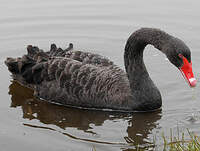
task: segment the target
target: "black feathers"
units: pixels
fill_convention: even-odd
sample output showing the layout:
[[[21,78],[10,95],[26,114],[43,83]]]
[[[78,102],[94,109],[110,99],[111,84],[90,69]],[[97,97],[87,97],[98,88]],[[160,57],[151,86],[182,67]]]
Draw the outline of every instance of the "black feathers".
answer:
[[[87,52],[73,50],[73,44],[70,43],[66,49],[59,48],[54,44],[51,45],[49,51],[45,52],[38,47],[29,45],[27,48],[27,54],[20,58],[12,59],[14,58],[8,58],[5,62],[9,70],[13,75],[14,78],[25,85],[31,85],[35,92],[34,94],[38,97],[54,103],[59,103],[63,105],[71,105],[79,107],[95,108],[102,109],[102,108],[129,111],[145,111],[157,109],[161,107],[162,103],[160,92],[150,78],[143,61],[143,52],[146,45],[150,44],[165,53],[171,62],[176,66],[180,66],[180,59],[178,59],[178,54],[182,54],[184,56],[190,61],[191,57],[189,48],[180,40],[158,29],[148,28],[142,28],[133,33],[128,40],[125,48],[124,59],[126,72],[125,72],[108,59],[100,55]]]

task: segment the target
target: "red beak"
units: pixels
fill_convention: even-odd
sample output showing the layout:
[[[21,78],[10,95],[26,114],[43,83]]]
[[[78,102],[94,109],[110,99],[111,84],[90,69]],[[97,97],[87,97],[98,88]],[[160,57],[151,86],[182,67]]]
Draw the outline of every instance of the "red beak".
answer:
[[[191,87],[195,87],[197,82],[197,81],[194,77],[194,75],[192,71],[192,61],[190,64],[188,61],[183,55],[179,55],[183,60],[183,64],[181,68],[179,68],[183,76],[188,83]]]

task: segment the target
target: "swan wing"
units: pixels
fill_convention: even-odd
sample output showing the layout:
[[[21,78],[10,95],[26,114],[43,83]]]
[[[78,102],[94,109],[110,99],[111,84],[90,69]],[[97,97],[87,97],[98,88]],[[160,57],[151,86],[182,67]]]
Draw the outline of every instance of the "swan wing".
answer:
[[[114,65],[112,64],[114,63],[107,58],[98,54],[93,53],[89,52],[85,52],[77,50],[73,50],[73,44],[70,43],[68,48],[65,49],[59,48],[54,44],[52,44],[49,51],[45,52],[41,49],[36,46],[29,45],[27,48],[28,56],[33,59],[39,62],[46,60],[51,57],[64,57],[72,59],[83,63],[84,64],[90,64],[101,67],[106,66]]]

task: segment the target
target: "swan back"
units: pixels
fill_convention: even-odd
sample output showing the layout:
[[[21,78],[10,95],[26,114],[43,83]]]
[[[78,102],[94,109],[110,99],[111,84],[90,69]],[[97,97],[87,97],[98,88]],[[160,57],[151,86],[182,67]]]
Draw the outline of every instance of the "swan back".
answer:
[[[15,59],[9,58],[6,63],[8,67],[13,65],[19,70],[16,73],[11,71],[13,73],[13,77],[22,83],[31,87],[35,89],[35,96],[51,102],[66,105],[70,105],[82,107],[104,108],[130,110],[129,103],[131,96],[129,82],[125,72],[117,66],[103,58],[101,63],[92,62],[92,59],[86,60],[88,54],[84,53],[82,62],[78,60],[82,57],[77,57],[77,52],[70,52],[70,51],[66,54],[71,54],[67,57],[49,57],[41,55],[37,55],[38,59],[33,59],[34,57],[31,58],[30,55],[26,55],[21,58]],[[101,58],[101,56],[96,56],[94,55],[90,58]],[[79,58],[76,60],[72,58]]]

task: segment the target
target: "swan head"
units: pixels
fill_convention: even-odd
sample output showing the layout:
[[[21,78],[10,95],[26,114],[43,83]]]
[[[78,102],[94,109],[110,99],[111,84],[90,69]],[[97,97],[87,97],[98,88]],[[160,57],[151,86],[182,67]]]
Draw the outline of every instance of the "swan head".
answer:
[[[181,72],[184,78],[189,85],[189,86],[194,87],[196,86],[197,82],[197,81],[194,76],[192,69],[191,53],[189,48],[188,48],[184,42],[177,38],[172,37],[169,41],[169,42],[164,45],[163,50],[163,51],[166,55],[170,62],[176,66]]]

